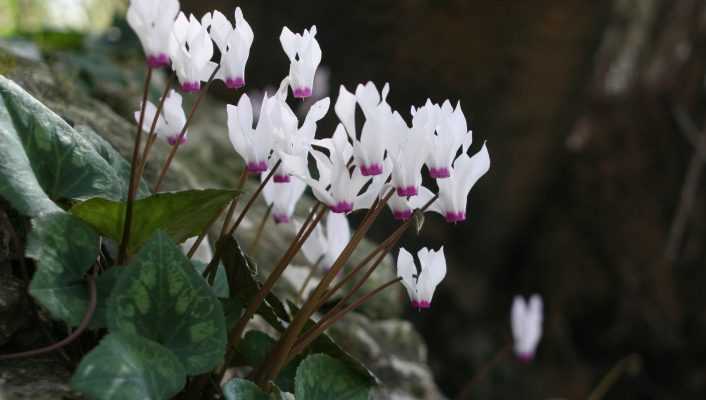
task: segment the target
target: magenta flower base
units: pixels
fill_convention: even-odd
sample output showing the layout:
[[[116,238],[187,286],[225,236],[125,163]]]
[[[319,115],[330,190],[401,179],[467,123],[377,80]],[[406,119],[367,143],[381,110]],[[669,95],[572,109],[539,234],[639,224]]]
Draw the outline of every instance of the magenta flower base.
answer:
[[[430,177],[437,179],[441,179],[450,177],[450,172],[448,168],[430,168],[429,173]]]
[[[397,220],[405,221],[409,219],[412,216],[413,212],[412,210],[396,210],[394,211],[393,212],[393,218]]]
[[[292,180],[291,179],[289,175],[274,175],[273,177],[273,181],[276,183],[288,183]]]
[[[181,89],[183,92],[190,93],[197,92],[199,91],[201,87],[201,83],[199,82],[185,82],[181,84]]]
[[[247,172],[256,174],[261,173],[267,170],[268,166],[266,162],[264,161],[260,161],[258,162],[251,162],[247,163],[246,168]]]
[[[421,301],[412,301],[412,307],[417,309],[419,310],[424,309],[428,309],[431,307],[431,303],[428,301],[423,300]]]
[[[186,135],[180,137],[180,135],[176,134],[178,135],[173,135],[168,137],[167,140],[168,144],[173,146],[177,144],[178,141],[180,145],[187,143],[187,139]]]
[[[400,197],[408,197],[415,196],[419,193],[418,192],[417,188],[414,186],[409,186],[405,187],[396,187],[397,193]]]
[[[288,215],[284,214],[273,214],[273,218],[275,222],[275,223],[279,224],[286,223],[284,224],[289,223],[290,220]]]
[[[245,86],[245,82],[243,78],[241,77],[238,77],[234,78],[228,78],[225,80],[225,84],[227,88],[234,89],[238,89],[244,86]]]
[[[364,176],[374,176],[382,174],[383,170],[382,165],[378,164],[372,164],[368,166],[364,165],[361,165],[360,168],[361,174]]]
[[[151,68],[155,69],[165,67],[170,65],[170,61],[169,57],[165,54],[159,54],[157,55],[151,55],[147,57],[147,65]]]
[[[533,360],[534,356],[534,354],[532,353],[518,353],[517,355],[516,353],[516,358],[521,362],[526,364],[531,362]]]
[[[458,211],[460,212],[447,212],[445,215],[446,221],[450,223],[454,223],[464,221],[466,218],[466,213],[462,211]]]
[[[345,202],[339,202],[333,206],[330,207],[330,210],[335,213],[348,213],[352,211],[353,207],[351,203]]]
[[[307,87],[299,87],[301,88],[296,88],[293,90],[293,94],[295,98],[306,98],[311,96],[312,94],[312,89]]]

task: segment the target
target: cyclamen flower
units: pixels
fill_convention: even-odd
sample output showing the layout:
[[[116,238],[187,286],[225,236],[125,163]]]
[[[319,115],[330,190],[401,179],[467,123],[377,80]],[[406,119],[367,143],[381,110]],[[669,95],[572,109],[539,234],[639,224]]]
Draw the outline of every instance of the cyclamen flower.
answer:
[[[221,53],[220,68],[215,78],[223,81],[228,88],[237,89],[245,85],[245,66],[249,57],[250,49],[254,38],[254,34],[250,26],[244,18],[241,8],[237,7],[235,11],[235,26],[233,26],[227,18],[218,11],[206,14],[202,19],[203,25],[210,28],[210,35],[218,47]]]
[[[131,0],[127,13],[127,21],[130,26],[136,33],[142,45],[147,58],[147,63],[150,68],[158,68],[169,65],[170,61],[169,57],[170,51],[170,38],[173,26],[180,7],[178,0]]]
[[[200,90],[202,81],[207,81],[218,65],[210,61],[213,54],[213,43],[207,29],[192,14],[188,20],[182,11],[177,18],[173,27],[170,44],[170,55],[172,59],[172,66],[181,84],[181,89],[186,92],[196,92]]]
[[[532,360],[534,356],[536,348],[542,335],[543,305],[541,296],[534,294],[527,303],[521,296],[516,296],[513,302],[511,314],[511,324],[514,341],[514,350],[517,357],[524,362],[528,362]]]
[[[284,50],[290,61],[290,70],[289,75],[291,79],[290,83],[294,97],[299,98],[305,98],[312,95],[314,76],[321,61],[322,54],[321,49],[315,37],[316,33],[316,26],[312,26],[310,30],[304,30],[303,34],[293,33],[288,27],[284,27],[280,36],[280,41]]]
[[[431,137],[435,128],[435,112],[432,105],[429,103],[418,111],[412,107],[413,119],[411,130],[400,117],[393,117],[392,121],[393,143],[389,149],[391,159],[393,163],[392,182],[399,196],[408,197],[417,195],[422,179],[421,170],[431,149]]]
[[[400,249],[397,261],[397,273],[398,277],[402,278],[402,283],[405,287],[407,291],[413,307],[419,309],[426,309],[430,307],[433,295],[436,287],[444,278],[446,274],[446,262],[442,246],[439,250],[435,251],[422,248],[417,254],[421,268],[418,273],[413,257],[408,251],[403,248]]]
[[[434,197],[434,193],[425,187],[421,186],[418,196],[408,197],[400,197],[397,193],[393,194],[388,201],[388,205],[392,212],[394,219],[404,221],[409,219],[413,214],[414,210],[423,207],[430,199]]]
[[[330,269],[350,240],[350,227],[347,218],[344,214],[329,213],[326,218],[326,228],[324,232],[318,224],[302,247],[302,251],[309,263],[313,265],[319,262],[324,269]]]
[[[288,223],[294,213],[296,205],[307,187],[306,183],[296,178],[285,184],[280,183],[268,182],[264,187],[262,193],[266,203],[272,207],[272,214],[273,218],[276,223]],[[264,181],[266,174],[261,174],[261,180]]]
[[[439,191],[439,198],[429,209],[445,216],[447,222],[460,222],[466,220],[466,214],[467,198],[470,191],[476,182],[489,170],[490,164],[490,158],[485,143],[482,148],[471,158],[464,152],[454,163],[454,169],[450,178],[437,180]]]
[[[432,178],[441,179],[450,177],[452,164],[459,149],[462,148],[462,153],[466,153],[472,142],[472,132],[467,130],[466,120],[459,102],[454,110],[447,99],[440,108],[440,113],[438,118],[437,133],[431,136],[431,149],[426,163],[429,173]]]
[[[171,90],[164,102],[162,111],[158,117],[155,129],[157,136],[165,139],[170,145],[174,145],[179,141],[181,145],[187,142],[187,132],[180,138],[181,131],[186,123],[186,116],[182,107],[182,96],[175,91]],[[143,126],[143,130],[147,132],[150,130],[158,108],[152,103],[147,100],[145,111]],[[134,113],[135,119],[139,124],[140,112],[139,110]]]
[[[259,120],[255,129],[253,129],[253,111],[251,102],[247,94],[243,94],[240,99],[237,106],[227,105],[229,139],[237,153],[243,158],[246,164],[246,170],[251,173],[261,173],[268,169],[268,158],[272,150],[273,140],[271,125],[269,122],[269,118],[265,117],[267,110],[271,105],[271,101],[265,93],[262,103]]]
[[[297,158],[282,154],[283,163],[308,183],[317,199],[328,206],[333,213],[348,213],[354,210],[365,208],[370,205],[379,192],[370,192],[372,185],[362,194],[361,191],[370,178],[363,176],[356,167],[351,173],[347,164],[353,153],[352,147],[348,141],[343,127],[339,124],[332,138],[319,140],[314,143],[328,150],[329,156],[318,150],[312,150],[310,154],[314,157],[319,175],[318,180],[312,177],[304,164]]]
[[[374,83],[369,82],[365,85],[358,84],[355,95],[347,91],[343,85],[340,86],[339,95],[335,107],[336,113],[354,144],[354,151],[356,162],[360,169],[363,176],[374,176],[383,173],[383,160],[387,149],[390,145],[393,113],[385,98],[389,92],[389,84],[386,83],[379,94]],[[355,106],[357,102],[360,106],[366,119],[363,125],[361,133],[358,140],[355,124]]]

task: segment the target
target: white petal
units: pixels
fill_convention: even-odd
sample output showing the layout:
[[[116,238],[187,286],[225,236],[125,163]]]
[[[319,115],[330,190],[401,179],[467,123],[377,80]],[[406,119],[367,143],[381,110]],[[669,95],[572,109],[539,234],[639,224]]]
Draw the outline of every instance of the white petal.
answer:
[[[355,124],[355,112],[356,96],[349,92],[342,84],[339,89],[339,94],[335,106],[335,113],[343,124],[348,134],[354,141],[356,137]]]
[[[415,276],[417,273],[412,255],[404,248],[400,248],[397,260],[397,276],[402,278],[402,283],[407,291],[410,301],[414,302],[418,300],[416,292],[416,281]]]

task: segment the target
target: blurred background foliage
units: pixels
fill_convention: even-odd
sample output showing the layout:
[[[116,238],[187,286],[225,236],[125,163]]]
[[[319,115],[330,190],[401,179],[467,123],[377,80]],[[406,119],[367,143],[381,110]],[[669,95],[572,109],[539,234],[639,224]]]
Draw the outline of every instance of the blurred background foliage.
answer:
[[[706,69],[706,0],[575,0],[493,1],[429,0],[336,2],[321,0],[286,2],[266,0],[181,0],[184,9],[199,16],[217,7],[230,16],[238,4],[255,31],[255,41],[246,72],[247,90],[275,87],[288,69],[277,39],[284,24],[297,31],[316,23],[323,54],[321,84],[335,100],[340,83],[351,89],[360,81],[391,82],[390,103],[408,117],[408,107],[425,101],[460,100],[474,134],[474,151],[486,139],[494,166],[471,193],[468,224],[447,225],[435,216],[428,216],[423,236],[408,235],[403,242],[409,248],[446,245],[449,268],[447,279],[438,289],[431,311],[407,313],[428,342],[430,362],[437,381],[447,396],[454,396],[509,338],[509,307],[513,294],[541,292],[546,304],[545,336],[534,364],[503,363],[472,391],[481,398],[586,398],[613,366],[627,366],[605,398],[626,399],[677,399],[706,397],[706,268],[706,202],[704,198],[704,73]],[[69,84],[83,85],[127,117],[137,100],[142,71],[139,45],[121,18],[126,1],[90,0],[0,0],[0,31],[15,44],[18,37],[39,43],[45,57],[56,57],[66,64]],[[388,219],[372,235],[380,240],[395,227]],[[214,92],[224,100],[236,101],[236,95],[217,84]],[[331,114],[322,126],[322,133],[332,132],[336,120]]]

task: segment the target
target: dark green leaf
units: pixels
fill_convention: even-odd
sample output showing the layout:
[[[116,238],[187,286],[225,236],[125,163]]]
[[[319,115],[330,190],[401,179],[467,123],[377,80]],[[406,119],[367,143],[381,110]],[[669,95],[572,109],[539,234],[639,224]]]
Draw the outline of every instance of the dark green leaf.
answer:
[[[244,253],[240,247],[236,239],[232,237],[226,237],[220,240],[217,246],[222,246],[221,252],[223,265],[225,266],[231,293],[241,300],[242,304],[247,305],[259,290],[261,285],[257,280],[257,272],[255,264]],[[283,321],[288,322],[289,316],[281,302],[273,294],[269,294],[257,312],[272,326],[280,331],[284,329]]]
[[[227,329],[229,331],[233,328],[238,321],[242,313],[243,307],[241,301],[236,297],[230,297],[232,298],[225,299],[221,298],[220,300],[224,311]]]
[[[125,269],[119,266],[116,266],[101,273],[96,280],[97,290],[98,295],[96,307],[90,327],[95,329],[98,328],[107,328],[107,303],[110,295],[117,282]]]
[[[85,314],[88,304],[89,294],[84,275],[96,261],[99,253],[99,238],[92,228],[70,214],[59,212],[45,215],[32,221],[32,229],[28,237],[26,255],[37,261],[37,268],[29,288],[30,294],[56,318],[64,321],[71,326],[77,326]]]
[[[111,331],[135,334],[149,338],[172,350],[183,364],[188,374],[196,374],[208,371],[222,362],[226,345],[225,321],[221,304],[204,281],[196,272],[177,244],[164,232],[158,231],[145,245],[125,271],[114,288],[108,302],[108,326]]]
[[[253,330],[248,332],[243,338],[238,347],[237,352],[237,357],[238,365],[247,365],[256,368],[263,363],[275,344],[275,340],[263,332]],[[294,381],[297,368],[302,358],[298,356],[283,368],[275,380],[276,385],[284,391],[294,391]]]
[[[6,198],[14,208],[24,215],[33,216],[60,210],[54,202],[61,199],[82,199],[99,196],[117,200],[122,197],[119,177],[108,162],[97,153],[92,143],[78,133],[57,115],[43,105],[12,81],[0,76],[0,196]]]
[[[271,398],[254,383],[247,380],[236,378],[226,383],[223,387],[223,394],[227,400],[268,400]]]
[[[83,358],[71,380],[71,386],[76,390],[93,398],[103,400],[129,400],[138,399],[157,400],[170,398],[181,390],[185,383],[186,375],[183,367],[177,358],[170,350],[155,342],[139,336],[122,333],[112,333],[104,338],[99,345]]]
[[[222,298],[229,298],[229,291],[227,277],[225,270],[222,264],[219,264],[213,284],[211,286],[214,293],[217,297]],[[201,275],[202,275],[207,266],[207,263],[201,261],[195,260],[191,260],[192,263],[196,271]]]
[[[130,239],[128,246],[128,253],[133,254],[158,230],[165,230],[178,244],[190,237],[199,235],[207,226],[235,196],[236,192],[229,190],[190,190],[186,191],[167,193],[159,193],[135,202],[133,210],[133,222]],[[71,213],[80,218],[92,226],[103,235],[117,241],[122,239],[125,210],[125,203],[113,201],[101,198],[94,198],[76,205],[71,209]]]
[[[314,354],[302,361],[297,369],[295,385],[295,395],[296,399],[317,400],[328,400],[332,399],[343,400],[368,400],[371,387],[370,383],[358,373],[354,371],[345,363],[323,354]]]

